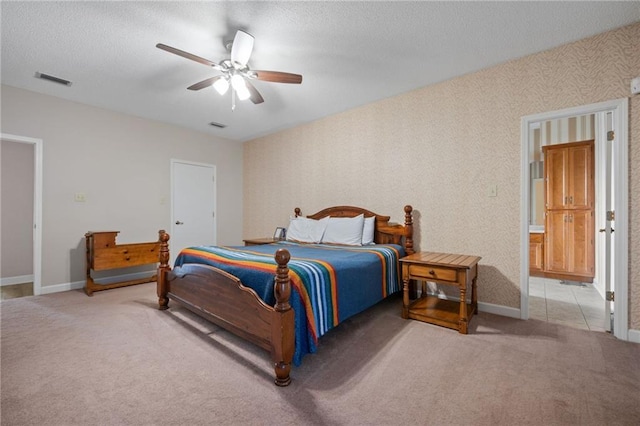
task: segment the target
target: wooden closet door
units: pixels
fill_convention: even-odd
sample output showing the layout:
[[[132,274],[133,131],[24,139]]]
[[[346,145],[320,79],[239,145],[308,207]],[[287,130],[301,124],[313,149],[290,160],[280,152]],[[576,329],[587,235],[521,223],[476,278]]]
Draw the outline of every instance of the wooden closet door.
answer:
[[[546,213],[545,228],[545,260],[544,273],[559,274],[552,277],[565,279],[592,280],[594,275],[594,210],[594,140],[544,146],[546,187],[545,198]]]
[[[556,272],[569,272],[569,261],[567,247],[569,243],[569,237],[568,233],[569,229],[567,225],[568,219],[568,215],[565,210],[559,210],[557,211],[547,211],[546,217],[545,238],[544,250],[545,254],[545,270]]]
[[[594,207],[593,203],[594,179],[594,144],[593,142],[572,147],[567,150],[568,163],[567,174],[569,203],[567,208],[574,209],[590,209]]]
[[[569,212],[568,230],[569,252],[571,257],[569,270],[573,273],[577,274],[593,276],[594,272],[594,232],[594,216],[592,211],[586,210],[577,210]]]
[[[563,149],[550,148],[544,147],[545,157],[544,163],[546,182],[546,209],[561,209],[565,208],[568,201],[567,188],[567,175],[564,171],[568,169],[567,150]]]

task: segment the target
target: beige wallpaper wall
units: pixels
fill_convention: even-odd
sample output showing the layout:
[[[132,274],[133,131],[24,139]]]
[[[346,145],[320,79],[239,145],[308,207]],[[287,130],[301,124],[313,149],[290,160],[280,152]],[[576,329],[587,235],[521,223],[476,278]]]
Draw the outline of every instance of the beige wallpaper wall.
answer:
[[[84,233],[93,230],[119,230],[118,243],[156,241],[158,229],[170,229],[170,162],[171,158],[216,165],[217,184],[217,241],[221,244],[241,244],[242,208],[242,148],[240,144],[171,125],[89,106],[8,86],[2,86],[2,133],[43,139],[43,224],[42,289],[46,292],[46,286],[65,285],[84,280],[85,250]],[[75,202],[73,195],[78,192],[86,194],[86,202]]]
[[[520,200],[520,123],[523,116],[630,96],[630,79],[640,75],[640,22],[620,29],[371,104],[276,134],[244,143],[244,237],[269,236],[275,226],[285,226],[295,206],[300,206],[307,215],[327,206],[344,204],[362,206],[401,222],[404,204],[414,205],[418,249],[476,254],[482,256],[479,281],[479,301],[518,308],[520,303],[519,279],[520,261],[519,232]],[[638,235],[640,220],[640,95],[630,99],[630,248],[630,328],[640,329],[640,239]],[[487,188],[497,184],[498,197],[487,197]]]

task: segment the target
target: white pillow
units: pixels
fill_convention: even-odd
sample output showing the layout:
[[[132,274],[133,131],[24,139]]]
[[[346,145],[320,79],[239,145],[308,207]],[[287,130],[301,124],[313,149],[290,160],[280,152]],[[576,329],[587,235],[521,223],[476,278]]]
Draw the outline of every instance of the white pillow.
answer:
[[[287,232],[286,240],[307,243],[320,243],[328,223],[329,217],[317,220],[301,217],[291,218]]]
[[[362,238],[362,245],[369,245],[374,244],[375,220],[375,216],[371,216],[373,217],[368,217],[364,218],[364,224]]]
[[[321,242],[332,244],[355,245],[359,246],[362,245],[362,239],[364,223],[364,215],[362,214],[355,217],[349,218],[330,217]]]

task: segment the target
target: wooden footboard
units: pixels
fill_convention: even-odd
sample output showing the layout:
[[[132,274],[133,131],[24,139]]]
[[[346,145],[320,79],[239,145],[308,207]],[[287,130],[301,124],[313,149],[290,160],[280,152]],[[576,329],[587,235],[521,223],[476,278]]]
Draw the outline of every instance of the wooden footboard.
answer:
[[[160,310],[168,309],[169,299],[176,300],[188,309],[233,333],[271,352],[276,376],[275,383],[280,386],[287,386],[290,382],[290,373],[294,350],[294,313],[289,303],[291,287],[287,264],[290,259],[290,253],[285,249],[279,249],[274,256],[277,263],[274,290],[276,301],[274,307],[266,305],[252,289],[245,287],[238,278],[224,271],[207,265],[187,264],[172,270],[168,263],[169,257],[169,234],[160,230],[160,264],[158,268],[157,290]]]

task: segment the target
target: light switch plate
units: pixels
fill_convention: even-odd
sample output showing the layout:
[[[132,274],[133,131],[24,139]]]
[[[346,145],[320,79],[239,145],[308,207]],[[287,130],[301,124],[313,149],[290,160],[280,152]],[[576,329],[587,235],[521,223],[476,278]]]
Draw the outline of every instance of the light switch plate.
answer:
[[[639,94],[640,92],[640,77],[637,77],[631,80],[631,93],[632,95]]]
[[[487,196],[490,197],[496,197],[497,195],[497,185],[495,184],[490,184],[487,189]]]

